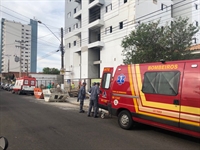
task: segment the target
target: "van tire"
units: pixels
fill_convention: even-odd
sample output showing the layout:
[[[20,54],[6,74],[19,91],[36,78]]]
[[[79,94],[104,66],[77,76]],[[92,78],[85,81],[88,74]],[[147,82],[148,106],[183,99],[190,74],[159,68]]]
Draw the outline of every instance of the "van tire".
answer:
[[[124,110],[120,112],[118,116],[118,123],[121,128],[128,130],[132,128],[133,122],[131,115],[129,112],[130,111]]]

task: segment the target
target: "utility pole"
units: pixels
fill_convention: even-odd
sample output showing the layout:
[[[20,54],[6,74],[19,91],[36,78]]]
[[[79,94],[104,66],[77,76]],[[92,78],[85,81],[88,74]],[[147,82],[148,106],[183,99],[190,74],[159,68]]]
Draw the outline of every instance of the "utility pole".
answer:
[[[61,43],[60,47],[61,53],[61,69],[64,69],[64,52],[63,39],[63,28],[61,28]],[[64,84],[64,75],[62,75],[62,84]]]

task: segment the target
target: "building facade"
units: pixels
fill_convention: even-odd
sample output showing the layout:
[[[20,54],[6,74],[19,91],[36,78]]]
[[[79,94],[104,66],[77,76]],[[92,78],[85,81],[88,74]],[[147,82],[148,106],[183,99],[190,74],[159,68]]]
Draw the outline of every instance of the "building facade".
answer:
[[[37,66],[37,21],[35,21],[31,19],[29,24],[28,25],[22,24],[18,22],[6,20],[7,19],[2,18],[1,23],[1,35],[0,44],[1,42],[0,49],[0,63],[1,61],[0,69],[0,73],[17,72],[22,72],[20,73],[27,72],[36,72]]]
[[[151,21],[156,21],[160,20],[160,25],[164,25],[168,22],[172,21],[179,16],[188,17],[190,23],[193,23],[198,26],[198,22],[200,22],[199,14],[199,0],[195,1],[189,0],[186,1],[182,0],[165,1],[167,0],[66,0],[65,7],[65,67],[67,71],[65,78],[66,79],[100,78],[104,67],[115,67],[123,63],[122,50],[121,43],[122,39],[138,26],[139,23],[147,23]],[[194,44],[200,43],[199,33],[197,33],[194,38]]]

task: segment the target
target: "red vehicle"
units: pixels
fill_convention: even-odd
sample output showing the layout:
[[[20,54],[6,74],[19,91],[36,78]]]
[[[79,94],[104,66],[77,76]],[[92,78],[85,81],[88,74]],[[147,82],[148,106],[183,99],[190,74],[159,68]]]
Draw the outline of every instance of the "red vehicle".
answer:
[[[36,83],[36,78],[32,77],[20,77],[22,78],[17,78],[14,86],[13,87],[12,93],[16,93],[20,95],[21,94],[26,94],[31,93],[29,94],[34,94],[34,90]]]
[[[178,61],[150,63],[139,64],[123,65],[117,67],[113,77],[113,67],[104,68],[100,89],[101,93],[99,96],[99,107],[108,110],[113,115],[118,116],[118,122],[121,128],[126,129],[130,129],[135,122],[146,124],[181,133],[200,138],[200,60],[185,60],[181,61]]]

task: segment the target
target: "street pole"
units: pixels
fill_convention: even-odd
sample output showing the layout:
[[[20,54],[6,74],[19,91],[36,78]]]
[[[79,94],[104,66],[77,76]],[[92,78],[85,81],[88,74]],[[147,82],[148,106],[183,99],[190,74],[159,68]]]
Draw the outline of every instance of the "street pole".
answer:
[[[61,69],[64,69],[64,52],[63,39],[63,28],[61,28],[61,43],[60,47],[61,53]],[[62,75],[62,84],[64,84],[64,75]]]
[[[57,39],[61,42],[60,46],[61,56],[61,70],[64,71],[65,71],[64,68],[64,53],[63,38],[63,28],[61,28],[61,40],[54,34],[55,33],[51,31],[49,27],[48,29],[48,26],[40,21],[38,20],[37,22],[44,25]],[[64,84],[64,75],[62,75],[62,80],[61,78],[62,82],[61,80],[62,84]]]

